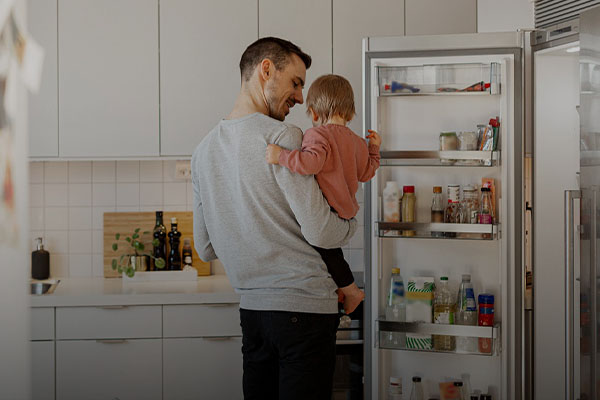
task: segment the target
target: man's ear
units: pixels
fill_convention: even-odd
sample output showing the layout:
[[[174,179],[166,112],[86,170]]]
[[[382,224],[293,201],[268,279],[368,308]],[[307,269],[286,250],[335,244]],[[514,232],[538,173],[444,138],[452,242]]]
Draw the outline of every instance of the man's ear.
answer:
[[[274,65],[271,60],[267,59],[263,59],[259,65],[259,75],[263,81],[266,81],[272,78],[274,71]]]

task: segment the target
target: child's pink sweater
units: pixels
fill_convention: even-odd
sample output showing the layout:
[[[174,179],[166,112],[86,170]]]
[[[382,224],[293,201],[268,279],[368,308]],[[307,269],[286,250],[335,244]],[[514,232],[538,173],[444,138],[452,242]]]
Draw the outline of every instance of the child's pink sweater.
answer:
[[[330,124],[309,129],[305,132],[301,149],[292,151],[283,149],[279,157],[279,164],[288,168],[292,171],[304,175],[314,174],[321,189],[330,206],[334,208],[340,217],[346,219],[351,219],[357,214],[359,207],[356,197],[359,182],[365,182],[371,179],[379,166],[379,146],[367,144],[366,140],[358,136],[345,126]]]

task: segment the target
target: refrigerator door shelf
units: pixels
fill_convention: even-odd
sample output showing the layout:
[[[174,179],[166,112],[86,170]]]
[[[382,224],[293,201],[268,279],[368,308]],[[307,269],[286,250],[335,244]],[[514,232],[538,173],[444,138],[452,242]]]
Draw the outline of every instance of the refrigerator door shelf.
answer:
[[[378,337],[384,336],[392,332],[396,332],[411,333],[427,335],[444,335],[449,336],[478,338],[491,340],[491,347],[489,353],[484,353],[477,351],[470,352],[458,351],[442,351],[433,349],[424,349],[400,348],[387,345],[387,341],[383,340],[379,340],[378,347],[388,349],[418,351],[437,352],[461,354],[470,354],[488,356],[499,355],[499,350],[497,343],[500,332],[500,323],[497,323],[493,326],[478,326],[448,325],[429,323],[407,322],[387,321],[383,319],[377,320],[378,333]]]
[[[498,238],[499,225],[495,224],[468,224],[446,223],[414,223],[378,222],[377,232],[379,237],[392,238],[446,239],[461,240],[465,239],[476,240],[492,240]],[[455,237],[439,236],[444,233],[456,233]],[[411,236],[406,235],[402,235],[402,231],[412,231]]]
[[[380,151],[381,158],[380,163],[381,166],[408,166],[459,167],[490,167],[500,165],[500,151]]]

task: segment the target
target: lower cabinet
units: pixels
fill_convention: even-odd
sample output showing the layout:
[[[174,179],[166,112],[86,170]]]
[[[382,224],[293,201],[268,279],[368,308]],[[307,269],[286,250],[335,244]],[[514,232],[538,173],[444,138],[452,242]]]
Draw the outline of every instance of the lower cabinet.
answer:
[[[163,339],[164,391],[164,400],[195,400],[199,399],[222,400],[238,400],[243,398],[242,389],[242,355],[241,350],[242,342],[241,337],[203,337],[201,338],[177,338]]]
[[[72,340],[56,342],[56,387],[57,399],[64,400],[150,400],[162,398],[162,339],[145,339],[117,340]]]
[[[31,383],[33,400],[55,400],[55,366],[54,341],[31,341],[31,350],[32,362],[31,367],[32,379]]]

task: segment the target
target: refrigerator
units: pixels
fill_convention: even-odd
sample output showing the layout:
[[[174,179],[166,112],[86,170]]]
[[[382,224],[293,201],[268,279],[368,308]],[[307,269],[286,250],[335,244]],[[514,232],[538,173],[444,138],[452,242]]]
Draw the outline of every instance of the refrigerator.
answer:
[[[374,129],[382,135],[381,165],[375,177],[365,185],[365,399],[389,399],[390,378],[401,378],[404,399],[410,396],[412,377],[419,376],[427,398],[440,398],[440,382],[464,381],[471,393],[491,394],[493,399],[595,399],[596,366],[596,293],[588,283],[595,273],[595,218],[599,202],[594,187],[600,188],[600,176],[595,169],[600,163],[600,75],[599,57],[600,51],[600,11],[594,9],[583,14],[580,19],[543,31],[400,37],[372,37],[363,39],[363,129]],[[385,312],[392,268],[400,268],[407,293],[411,282],[423,277],[438,284],[442,276],[448,277],[451,291],[456,294],[463,274],[470,274],[475,294],[494,294],[494,322],[492,326],[436,325],[412,299],[404,322],[386,320]],[[444,202],[448,185],[468,185],[482,185],[491,178],[494,183],[494,217],[491,223],[447,223],[431,222],[432,187],[443,186]],[[415,222],[386,222],[383,213],[383,191],[388,181],[415,187],[416,203]],[[484,132],[491,118],[501,122],[491,147],[478,144],[475,150],[459,145],[456,150],[440,149],[440,132]],[[464,341],[453,351],[437,351],[428,339],[423,346],[408,345],[404,337],[426,339],[442,334]],[[533,292],[526,290],[526,270],[532,270]],[[401,344],[388,341],[390,333],[401,336]],[[481,340],[491,344],[491,351],[481,351]],[[525,196],[528,189],[533,193],[527,204]]]

